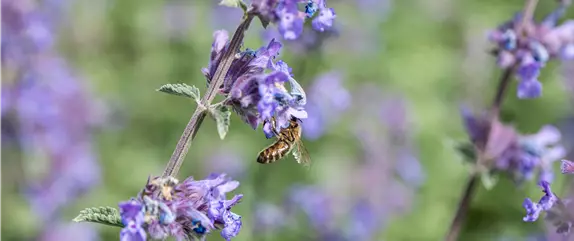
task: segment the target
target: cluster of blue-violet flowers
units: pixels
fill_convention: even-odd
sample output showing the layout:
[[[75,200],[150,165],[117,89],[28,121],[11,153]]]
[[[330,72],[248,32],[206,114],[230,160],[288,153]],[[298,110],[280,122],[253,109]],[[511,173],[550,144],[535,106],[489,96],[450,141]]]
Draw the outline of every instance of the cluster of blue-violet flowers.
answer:
[[[516,74],[519,81],[517,92],[517,96],[522,99],[540,97],[542,93],[542,84],[537,80],[541,70],[550,59],[574,59],[574,21],[570,20],[565,22],[561,25],[557,25],[558,20],[563,16],[569,1],[562,1],[558,8],[547,16],[539,24],[529,19],[522,27],[524,34],[516,32],[521,20],[521,14],[517,14],[514,18],[500,26],[489,34],[489,40],[498,46],[494,52],[497,55],[499,67],[504,68],[516,67]]]
[[[556,127],[549,125],[543,126],[537,133],[530,135],[520,135],[514,128],[495,121],[491,127],[497,129],[496,135],[489,138],[487,146],[487,150],[489,157],[493,159],[492,168],[496,171],[500,171],[509,175],[518,183],[528,180],[532,180],[537,173],[539,181],[551,183],[555,177],[552,168],[553,163],[565,157],[566,153],[566,149],[559,143],[561,139],[561,133]],[[473,116],[467,111],[463,109],[462,113],[466,128],[472,141],[479,142],[485,138],[485,123],[489,123],[486,118]]]
[[[276,24],[281,35],[285,40],[293,40],[299,38],[303,32],[304,24],[306,19],[312,19],[311,24],[313,29],[320,32],[323,32],[329,29],[333,26],[333,22],[336,17],[335,11],[331,8],[327,8],[326,0],[253,0],[252,5],[255,9],[259,17],[265,26],[270,23]]]
[[[146,240],[147,234],[153,239],[161,240],[171,236],[179,240],[204,240],[207,234],[216,229],[220,229],[222,237],[229,241],[238,234],[242,225],[241,216],[231,212],[231,208],[240,201],[243,195],[236,195],[230,200],[226,200],[226,193],[231,192],[239,186],[239,182],[230,179],[224,174],[213,174],[202,180],[194,180],[192,176],[179,183],[175,178],[154,178],[148,181],[145,187],[137,197],[119,204],[122,221],[125,226],[120,233],[120,240],[127,241]]]
[[[226,97],[225,104],[230,106],[245,122],[255,129],[264,122],[263,130],[267,138],[273,137],[272,123],[268,121],[274,116],[276,120],[276,132],[289,125],[289,120],[293,117],[300,119],[307,119],[307,113],[304,109],[306,102],[306,95],[300,84],[294,79],[289,66],[284,61],[274,61],[283,45],[273,39],[268,45],[256,50],[247,49],[236,54],[231,66],[222,85],[218,89],[219,93]],[[223,30],[214,32],[214,40],[211,52],[211,59],[207,68],[202,69],[207,79],[207,84],[209,85],[225,50],[227,49],[229,36],[227,32]],[[289,83],[290,91],[285,87],[285,83]]]
[[[574,224],[574,201],[573,197],[562,199],[552,192],[549,182],[541,181],[539,184],[541,187],[544,194],[538,202],[533,202],[530,198],[526,198],[522,204],[526,211],[526,215],[522,220],[526,222],[535,222],[539,217],[542,212],[546,213],[545,219],[556,228],[556,233],[567,235],[571,234],[572,225]]]

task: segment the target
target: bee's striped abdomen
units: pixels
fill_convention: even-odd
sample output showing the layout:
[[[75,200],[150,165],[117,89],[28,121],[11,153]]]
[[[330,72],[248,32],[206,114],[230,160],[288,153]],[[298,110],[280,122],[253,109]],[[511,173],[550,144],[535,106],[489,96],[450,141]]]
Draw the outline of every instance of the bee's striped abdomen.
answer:
[[[279,140],[267,148],[260,152],[257,158],[257,162],[264,164],[272,163],[284,157],[288,154],[292,147],[289,143],[283,140],[279,139]]]

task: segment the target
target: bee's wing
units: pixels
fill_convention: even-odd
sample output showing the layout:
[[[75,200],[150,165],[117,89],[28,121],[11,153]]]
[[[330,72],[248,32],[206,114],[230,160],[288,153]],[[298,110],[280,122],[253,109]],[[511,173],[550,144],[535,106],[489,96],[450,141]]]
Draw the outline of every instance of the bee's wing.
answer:
[[[295,147],[292,153],[295,159],[298,163],[303,165],[308,168],[310,167],[311,160],[308,152],[301,139],[300,139],[295,142]]]

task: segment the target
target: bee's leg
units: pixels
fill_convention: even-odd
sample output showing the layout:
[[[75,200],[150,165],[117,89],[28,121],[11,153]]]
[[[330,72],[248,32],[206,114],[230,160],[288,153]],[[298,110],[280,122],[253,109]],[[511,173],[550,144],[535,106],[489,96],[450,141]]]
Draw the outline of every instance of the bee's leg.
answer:
[[[265,124],[269,123],[271,126],[271,130],[274,135],[278,137],[279,136],[279,132],[277,132],[276,127],[276,125],[274,117],[270,118],[272,119],[268,119],[264,120],[263,124],[265,125]]]

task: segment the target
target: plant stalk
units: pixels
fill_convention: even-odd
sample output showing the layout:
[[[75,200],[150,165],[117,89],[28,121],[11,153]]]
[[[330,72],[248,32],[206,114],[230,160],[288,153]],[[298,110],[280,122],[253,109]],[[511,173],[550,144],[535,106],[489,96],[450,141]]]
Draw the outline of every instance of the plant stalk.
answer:
[[[447,241],[457,241],[463,225],[473,197],[476,191],[480,173],[476,171],[473,171],[467,182],[456,212],[450,226],[449,230],[445,239]],[[519,63],[515,63],[514,65],[506,69],[505,70],[500,79],[494,99],[490,109],[489,116],[491,123],[498,120],[498,118],[502,104],[510,83]],[[532,19],[535,10],[539,0],[527,0],[525,4],[521,21],[515,29],[518,35],[522,36],[523,32],[528,21]],[[477,164],[481,165],[482,160],[480,152],[478,153]],[[488,142],[488,135],[486,139],[485,144]]]
[[[229,44],[227,50],[223,53],[221,61],[217,67],[211,82],[201,100],[201,105],[197,107],[185,128],[166,167],[163,173],[162,177],[176,177],[195,136],[207,114],[207,110],[216,96],[220,86],[223,84],[224,80],[237,52],[242,44],[245,32],[253,19],[254,15],[251,11],[248,11],[237,28],[230,43]]]

